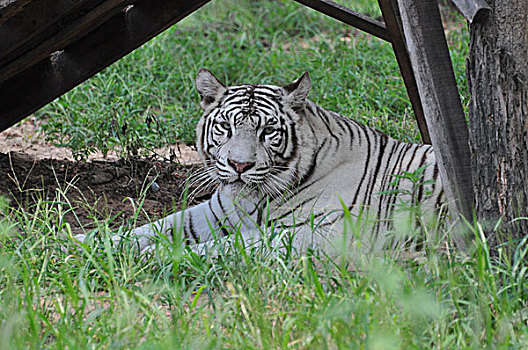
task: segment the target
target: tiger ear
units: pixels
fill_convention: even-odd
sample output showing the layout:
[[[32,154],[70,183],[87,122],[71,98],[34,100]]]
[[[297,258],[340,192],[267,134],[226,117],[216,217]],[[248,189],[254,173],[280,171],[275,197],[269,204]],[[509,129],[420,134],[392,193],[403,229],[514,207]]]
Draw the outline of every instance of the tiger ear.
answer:
[[[308,72],[304,72],[302,76],[291,83],[283,87],[287,94],[287,98],[293,107],[301,107],[305,102],[308,95],[310,91],[311,85],[311,81]]]
[[[219,96],[225,92],[227,88],[225,84],[218,80],[209,70],[202,68],[197,74],[195,81],[195,85],[197,90],[201,97],[201,101],[200,105],[204,110],[214,102],[216,101]]]

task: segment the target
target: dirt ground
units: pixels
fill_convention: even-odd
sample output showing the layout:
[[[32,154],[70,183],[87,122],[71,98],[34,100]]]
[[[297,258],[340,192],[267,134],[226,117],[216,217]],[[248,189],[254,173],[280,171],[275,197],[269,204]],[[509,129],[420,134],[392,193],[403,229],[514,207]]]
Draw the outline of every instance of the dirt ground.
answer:
[[[139,221],[146,222],[146,215],[154,219],[171,212],[180,207],[187,177],[199,167],[198,158],[195,152],[185,148],[178,160],[180,164],[158,159],[144,160],[124,160],[111,156],[104,159],[95,154],[88,162],[76,162],[67,150],[51,146],[44,141],[34,120],[28,119],[0,134],[0,194],[9,199],[12,206],[17,207],[22,206],[31,211],[35,203],[46,201],[56,202],[70,201],[64,208],[74,208],[65,216],[75,234],[92,229],[95,221],[107,220],[112,228],[118,227],[134,216],[134,207],[129,198],[137,202],[148,183],[155,182],[146,192],[142,214]],[[205,193],[196,196],[190,204],[203,200],[209,195]]]

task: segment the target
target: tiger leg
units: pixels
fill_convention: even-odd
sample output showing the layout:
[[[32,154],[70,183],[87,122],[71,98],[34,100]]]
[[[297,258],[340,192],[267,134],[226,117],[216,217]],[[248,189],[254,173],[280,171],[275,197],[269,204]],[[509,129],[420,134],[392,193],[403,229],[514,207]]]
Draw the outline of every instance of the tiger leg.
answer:
[[[216,214],[213,210],[213,205],[209,202],[214,201],[214,197],[212,199],[182,211],[177,212],[150,223],[143,225],[123,234],[114,234],[111,239],[117,246],[125,237],[139,249],[139,251],[143,251],[146,247],[154,245],[160,240],[165,240],[172,242],[174,234],[181,234],[182,239],[191,241],[195,243],[208,240],[212,237],[211,228],[218,226],[216,216],[221,214]],[[73,238],[83,244],[87,239],[88,235],[83,234],[78,234]]]

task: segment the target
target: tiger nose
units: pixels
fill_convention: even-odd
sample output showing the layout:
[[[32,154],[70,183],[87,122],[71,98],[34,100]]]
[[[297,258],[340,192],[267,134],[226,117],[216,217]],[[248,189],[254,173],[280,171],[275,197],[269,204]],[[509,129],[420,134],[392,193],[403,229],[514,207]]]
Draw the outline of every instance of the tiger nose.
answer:
[[[229,159],[228,158],[228,162],[231,167],[238,173],[242,173],[253,167],[255,164],[255,162],[239,162]]]

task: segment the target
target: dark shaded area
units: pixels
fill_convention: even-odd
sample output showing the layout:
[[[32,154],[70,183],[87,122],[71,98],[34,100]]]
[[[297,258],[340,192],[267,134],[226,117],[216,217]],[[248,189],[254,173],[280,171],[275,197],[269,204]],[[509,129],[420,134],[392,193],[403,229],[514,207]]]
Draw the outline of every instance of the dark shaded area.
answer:
[[[18,12],[10,11],[10,18],[1,18],[4,11],[0,11],[0,38],[12,33],[11,26],[18,30],[16,37],[25,39],[5,43],[0,40],[0,130],[4,130],[71,89],[146,42],[205,4],[208,0],[171,1],[163,0],[93,0],[71,1],[42,0],[30,2]]]
[[[0,194],[10,200],[10,205],[15,208],[22,207],[30,213],[38,209],[37,204],[47,200],[46,207],[57,209],[60,205],[63,212],[70,210],[65,216],[66,222],[70,223],[73,233],[79,233],[93,229],[97,222],[107,221],[112,229],[125,224],[134,217],[134,207],[128,197],[137,203],[141,199],[141,194],[145,193],[141,214],[138,219],[139,224],[147,221],[147,215],[152,219],[163,216],[182,206],[185,189],[186,180],[199,166],[186,166],[165,161],[153,160],[133,160],[76,162],[67,160],[37,159],[21,153],[0,153]],[[202,201],[209,195],[201,193],[189,201],[189,205]],[[155,185],[147,186],[154,181]],[[195,188],[190,188],[190,193]]]

